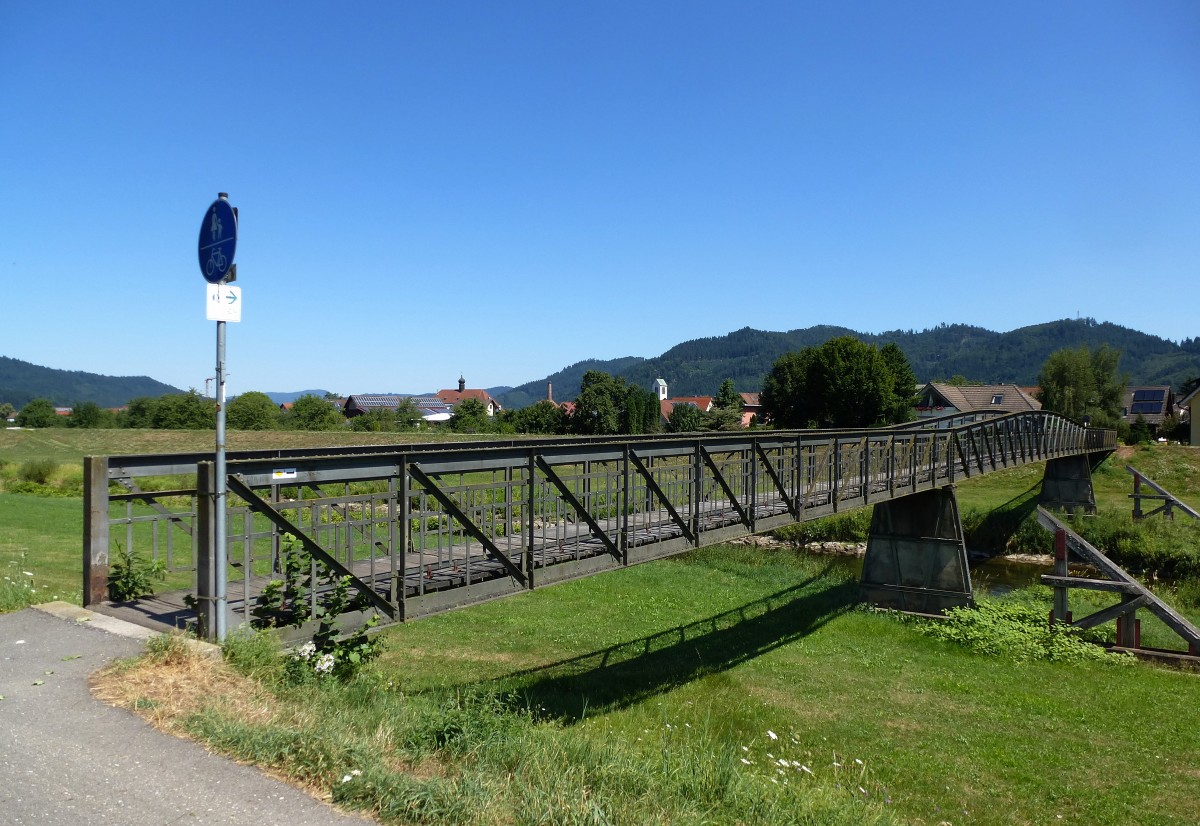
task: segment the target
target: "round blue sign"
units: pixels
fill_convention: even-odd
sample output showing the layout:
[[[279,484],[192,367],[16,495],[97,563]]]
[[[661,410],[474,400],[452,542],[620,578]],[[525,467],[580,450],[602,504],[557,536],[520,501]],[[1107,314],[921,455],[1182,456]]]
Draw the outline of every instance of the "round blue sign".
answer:
[[[233,262],[237,243],[237,221],[232,206],[223,198],[213,202],[206,212],[199,233],[198,255],[200,269],[208,283],[219,284],[225,279]]]

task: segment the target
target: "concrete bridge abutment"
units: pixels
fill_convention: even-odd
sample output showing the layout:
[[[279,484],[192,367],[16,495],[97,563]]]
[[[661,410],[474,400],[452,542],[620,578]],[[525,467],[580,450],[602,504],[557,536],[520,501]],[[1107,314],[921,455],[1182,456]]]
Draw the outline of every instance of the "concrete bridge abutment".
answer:
[[[878,606],[919,613],[936,614],[953,607],[972,606],[974,602],[963,532],[954,486],[947,486],[876,504],[874,508],[860,582],[860,599]]]

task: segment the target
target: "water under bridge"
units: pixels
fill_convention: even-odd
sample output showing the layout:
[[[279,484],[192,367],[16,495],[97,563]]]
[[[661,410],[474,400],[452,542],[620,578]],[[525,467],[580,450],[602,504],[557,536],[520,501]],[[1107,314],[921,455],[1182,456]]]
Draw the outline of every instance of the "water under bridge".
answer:
[[[1117,447],[1115,432],[1091,428],[1052,412],[960,415],[871,430],[755,430],[701,435],[489,441],[228,453],[225,502],[221,503],[212,453],[89,457],[85,461],[84,603],[87,607],[162,629],[197,622],[207,635],[253,620],[298,549],[314,581],[346,583],[356,607],[339,620],[346,629],[376,613],[384,623],[407,620],[667,556],[795,523],[871,506],[875,507],[861,582],[863,600],[925,613],[971,602],[972,591],[953,484],[963,478],[1045,461],[1041,501],[1070,509],[1094,507],[1089,470]],[[130,557],[165,572],[174,589],[122,603],[110,599],[110,577]],[[217,566],[217,508],[225,508],[225,568]],[[308,593],[315,611],[320,588]]]

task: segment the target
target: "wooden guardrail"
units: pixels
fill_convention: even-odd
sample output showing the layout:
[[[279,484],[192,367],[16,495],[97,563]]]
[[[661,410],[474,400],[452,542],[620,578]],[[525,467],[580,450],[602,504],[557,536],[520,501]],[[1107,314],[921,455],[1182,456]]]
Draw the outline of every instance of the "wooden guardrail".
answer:
[[[1136,612],[1143,607],[1158,617],[1185,642],[1189,656],[1200,656],[1200,631],[1133,577],[1044,508],[1038,507],[1039,525],[1055,534],[1055,573],[1041,576],[1042,583],[1053,587],[1053,606],[1050,618],[1052,623],[1065,622],[1078,629],[1087,629],[1115,620],[1117,624],[1117,646],[1140,650],[1140,635]],[[1120,594],[1120,603],[1075,620],[1069,608],[1068,592],[1070,588],[1109,592]],[[1104,579],[1071,576],[1068,569],[1068,560],[1071,553],[1104,574]]]
[[[1179,510],[1194,519],[1200,519],[1199,513],[1145,475],[1130,465],[1126,465],[1126,470],[1133,475],[1134,491],[1130,496],[1134,501],[1133,517],[1136,521],[1162,512],[1165,518],[1174,519],[1174,510]],[[1142,499],[1163,502],[1160,506],[1149,512],[1142,512]],[[1151,488],[1155,493],[1142,493],[1140,487],[1144,484]]]

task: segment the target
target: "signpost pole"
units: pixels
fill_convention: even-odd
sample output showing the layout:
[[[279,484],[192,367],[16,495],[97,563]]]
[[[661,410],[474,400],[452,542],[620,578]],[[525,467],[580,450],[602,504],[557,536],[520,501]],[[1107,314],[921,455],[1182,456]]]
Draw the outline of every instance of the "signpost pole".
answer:
[[[206,212],[200,228],[198,251],[198,261],[202,275],[209,284],[208,317],[217,321],[216,365],[215,370],[216,396],[215,481],[213,497],[213,518],[212,562],[214,575],[215,627],[211,630],[218,642],[224,642],[227,632],[227,499],[225,370],[226,348],[226,320],[240,321],[240,289],[228,286],[236,277],[236,270],[233,263],[237,241],[237,211],[229,203],[227,193],[218,193],[218,197]]]
[[[227,522],[226,433],[225,387],[224,369],[226,342],[226,322],[217,320],[216,364],[215,369],[216,405],[215,473],[216,477],[215,496],[215,524],[216,624],[215,633],[218,643],[224,643],[227,631]]]

